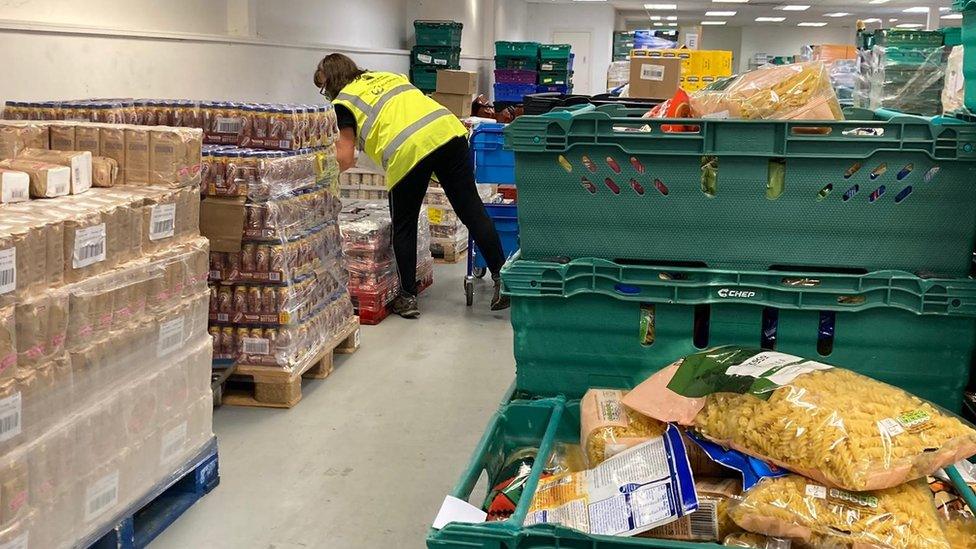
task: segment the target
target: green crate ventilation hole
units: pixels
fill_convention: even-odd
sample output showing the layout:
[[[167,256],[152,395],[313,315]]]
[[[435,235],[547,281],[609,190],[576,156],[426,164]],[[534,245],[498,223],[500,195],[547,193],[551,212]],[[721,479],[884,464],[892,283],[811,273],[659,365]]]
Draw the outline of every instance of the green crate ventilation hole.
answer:
[[[785,184],[787,165],[786,158],[769,159],[765,195],[768,200],[777,200],[785,191]],[[719,158],[715,156],[701,156],[701,192],[712,199],[718,194],[719,172]],[[871,203],[876,203],[887,193],[886,184],[879,184],[870,194],[867,200]],[[870,181],[876,181],[888,172],[887,163],[881,163],[872,170],[868,177]],[[592,174],[596,174],[599,168],[589,156],[584,154],[580,158],[580,162],[586,170]],[[848,202],[860,192],[861,188],[856,182],[847,188],[841,198],[843,202]],[[899,183],[909,177],[914,170],[914,164],[910,163],[900,169],[894,177]],[[896,204],[900,204],[906,200],[913,191],[913,186],[909,184],[902,188],[894,198]],[[631,176],[627,184],[639,196],[645,196],[645,188],[636,177]],[[613,177],[605,177],[604,186],[615,195],[621,194],[621,187]],[[600,191],[589,176],[581,176],[581,185],[592,195]],[[642,162],[635,156],[630,156],[629,163],[638,176],[644,175],[646,170]],[[615,158],[608,156],[605,160],[608,168],[616,175],[623,175],[623,170]],[[834,189],[833,183],[828,183],[816,194],[816,201],[820,202],[827,198]],[[862,169],[861,162],[855,162],[842,174],[845,180],[850,179]],[[563,155],[558,155],[557,163],[570,175],[573,171],[573,164]],[[669,196],[669,187],[658,178],[654,178],[653,185],[662,196]],[[940,170],[940,166],[933,166],[923,175],[924,183],[931,183]]]

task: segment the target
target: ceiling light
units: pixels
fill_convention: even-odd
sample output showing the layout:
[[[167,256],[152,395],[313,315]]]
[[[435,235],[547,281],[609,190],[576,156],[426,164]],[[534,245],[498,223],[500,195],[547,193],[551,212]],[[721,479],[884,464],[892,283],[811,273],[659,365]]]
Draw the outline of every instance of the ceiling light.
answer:
[[[952,8],[948,7],[940,7],[939,10],[943,12],[951,11]]]
[[[834,12],[832,13],[827,13],[823,15],[826,17],[831,17],[836,18],[848,16],[851,14],[847,12]]]
[[[664,24],[660,22],[656,22],[652,24],[654,25],[652,26],[659,27],[664,25]]]
[[[757,22],[781,22],[785,20],[785,17],[758,17],[754,20]]]
[[[674,27],[675,27],[679,24],[672,22],[671,23],[667,23],[667,26]]]
[[[899,24],[895,26],[898,28],[911,28],[909,29],[920,28],[924,26],[925,25],[913,23],[902,23],[904,24]]]
[[[750,1],[748,0],[712,0],[712,2],[719,3],[747,3]]]
[[[701,25],[725,25],[727,21],[701,21]]]
[[[784,5],[776,8],[785,11],[804,11],[809,9],[810,5]]]
[[[674,4],[644,4],[644,9],[649,10],[676,10],[678,5]]]
[[[870,4],[883,4],[888,2],[890,0],[870,0],[869,3]]]
[[[677,16],[667,16],[666,19],[668,21],[677,21]]]
[[[707,11],[704,16],[711,17],[731,17],[736,15],[737,11]]]
[[[797,24],[797,26],[804,27],[822,27],[827,25],[827,23],[825,22],[802,22]]]
[[[930,8],[924,7],[911,7],[903,10],[901,10],[905,13],[928,13],[929,9]]]
[[[878,18],[869,18],[867,19],[863,19],[862,22],[867,23],[882,23],[882,20]]]
[[[649,16],[649,19],[653,21],[659,21],[662,19],[661,16],[657,16],[655,15],[653,16]]]
[[[963,18],[962,14],[956,13],[952,13],[952,14],[941,15],[941,19],[954,20],[962,19]]]
[[[896,22],[899,20],[896,18],[890,18],[889,17],[888,22]]]

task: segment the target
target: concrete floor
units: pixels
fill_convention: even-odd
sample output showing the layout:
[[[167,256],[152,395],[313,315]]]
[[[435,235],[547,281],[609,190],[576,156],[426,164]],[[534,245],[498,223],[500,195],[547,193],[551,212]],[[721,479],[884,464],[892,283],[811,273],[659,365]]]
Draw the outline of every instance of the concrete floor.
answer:
[[[436,266],[434,286],[419,300],[423,316],[417,322],[390,317],[377,326],[363,326],[360,351],[350,356],[337,356],[335,373],[326,380],[304,382],[302,400],[293,410],[223,407],[215,411],[214,428],[219,440],[221,484],[194,506],[151,545],[151,549],[220,548],[421,548],[430,522],[463,469],[488,420],[515,376],[509,315],[489,312],[490,281],[482,281],[476,290],[475,307],[465,307],[462,282],[465,268],[463,264]]]

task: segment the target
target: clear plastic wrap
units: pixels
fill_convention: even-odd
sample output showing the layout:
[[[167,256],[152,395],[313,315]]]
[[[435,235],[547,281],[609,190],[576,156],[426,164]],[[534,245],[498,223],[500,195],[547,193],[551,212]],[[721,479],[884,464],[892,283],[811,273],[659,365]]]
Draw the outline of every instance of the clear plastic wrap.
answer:
[[[689,356],[660,371],[625,396],[624,405],[658,420],[690,425],[708,439],[775,464],[833,487],[856,491],[884,489],[927,476],[942,467],[976,454],[976,430],[956,417],[907,392],[845,369],[781,353],[726,345]]]
[[[625,391],[610,389],[594,389],[590,388],[584,395],[580,405],[581,427],[580,439],[585,452],[588,467],[592,468],[620,452],[652,438],[661,436],[666,428],[665,424],[633,412],[623,406],[622,401]]]
[[[331,186],[339,171],[334,146],[288,151],[270,151],[223,146],[207,146],[203,150],[203,167],[202,182],[204,195],[215,197],[245,197],[252,201],[258,202],[280,197],[287,197],[305,190],[314,189],[320,181],[329,181]]]
[[[825,62],[810,62],[776,66],[768,65],[722,81],[691,95],[690,102],[693,117],[700,118],[844,120]]]
[[[942,109],[944,113],[952,113],[964,109],[965,89],[965,79],[963,71],[964,46],[960,45],[952,47],[947,60],[947,65],[944,86],[942,92]]]
[[[384,174],[354,168],[339,175],[340,195],[343,199],[378,201],[388,201],[388,192]]]
[[[949,549],[950,547],[939,521],[931,491],[923,479],[883,490],[855,493],[827,487],[796,475],[773,479],[765,479],[743,495],[742,500],[733,506],[730,512],[732,519],[744,529],[766,535],[792,539],[819,547],[900,547]]]
[[[950,48],[939,46],[905,45],[875,45],[870,50],[859,50],[859,77],[855,97],[855,106],[872,110],[882,108],[908,113],[926,115],[942,114],[942,97]]]
[[[976,516],[960,495],[946,473],[942,470],[937,472],[934,477],[929,478],[929,487],[933,494],[938,515],[947,538],[952,549],[959,549],[976,547]],[[962,478],[971,489],[976,484],[976,464],[963,460],[955,465]]]
[[[748,548],[755,549],[794,549],[798,545],[792,544],[790,540],[770,537],[759,534],[748,532],[738,532],[725,537],[722,544],[723,546]]]

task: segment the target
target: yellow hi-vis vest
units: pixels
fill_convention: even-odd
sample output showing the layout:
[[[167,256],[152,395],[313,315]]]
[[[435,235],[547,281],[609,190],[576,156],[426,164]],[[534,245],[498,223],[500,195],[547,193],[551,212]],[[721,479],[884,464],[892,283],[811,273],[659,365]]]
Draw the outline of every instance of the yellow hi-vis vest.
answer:
[[[467,130],[451,112],[422,93],[403,76],[384,72],[367,72],[342,89],[333,102],[349,109],[355,117],[357,126],[357,147],[386,171],[386,189],[391,189],[424,158],[455,137],[467,135]]]

